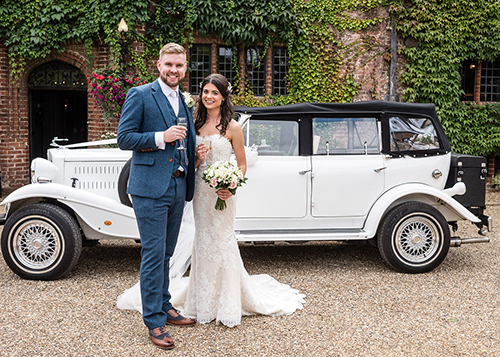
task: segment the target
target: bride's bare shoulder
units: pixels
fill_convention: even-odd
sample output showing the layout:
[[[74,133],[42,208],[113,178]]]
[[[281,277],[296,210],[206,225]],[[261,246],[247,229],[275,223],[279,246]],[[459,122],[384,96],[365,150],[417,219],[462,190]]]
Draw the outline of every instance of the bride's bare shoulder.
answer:
[[[242,135],[242,130],[240,124],[236,121],[234,119],[229,122],[226,131],[226,135],[225,135],[232,143],[232,141],[234,137],[238,137],[241,132]]]
[[[233,119],[229,122],[227,129],[228,127],[228,130],[234,132],[238,132],[242,131],[240,123]]]

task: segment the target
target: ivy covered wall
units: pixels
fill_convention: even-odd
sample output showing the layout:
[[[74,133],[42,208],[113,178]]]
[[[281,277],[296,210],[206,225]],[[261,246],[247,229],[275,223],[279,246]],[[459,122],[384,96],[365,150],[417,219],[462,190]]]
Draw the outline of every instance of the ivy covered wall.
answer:
[[[144,50],[140,55],[134,54],[133,67],[145,74],[144,64],[157,56],[158,50],[166,42],[191,43],[196,36],[214,35],[221,43],[231,46],[254,46],[258,44],[268,46],[274,43],[284,44],[288,47],[290,68],[288,78],[289,97],[279,99],[278,104],[306,101],[318,101],[329,102],[352,101],[362,84],[354,80],[354,68],[345,62],[346,58],[366,52],[367,48],[381,45],[368,36],[359,38],[353,43],[344,43],[341,38],[348,32],[359,32],[380,24],[388,15],[386,11],[379,12],[386,6],[387,1],[379,0],[233,0],[229,1],[207,0],[93,0],[5,0],[0,9],[0,36],[6,39],[13,76],[22,70],[26,61],[47,55],[54,51],[63,51],[67,41],[79,41],[87,48],[89,59],[92,55],[92,46],[99,44],[108,46],[111,50],[111,66],[117,66],[122,44],[116,29],[121,18],[133,26],[144,25],[146,30],[136,38],[145,44]]]
[[[488,103],[461,103],[460,98],[462,94],[460,70],[463,62],[467,60],[482,61],[494,61],[500,59],[500,0],[455,0],[449,1],[427,0],[416,0],[412,1],[393,1],[390,9],[392,14],[396,18],[398,31],[406,41],[400,52],[406,57],[404,70],[401,74],[401,81],[407,86],[403,100],[413,102],[428,102],[435,103],[440,117],[454,151],[468,154],[485,155],[492,153],[500,154],[500,118],[497,105]]]

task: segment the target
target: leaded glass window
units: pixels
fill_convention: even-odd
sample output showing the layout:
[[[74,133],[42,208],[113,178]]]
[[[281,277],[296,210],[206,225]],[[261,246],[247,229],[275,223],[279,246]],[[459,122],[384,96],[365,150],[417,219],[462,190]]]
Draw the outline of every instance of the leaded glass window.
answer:
[[[87,90],[88,83],[86,78],[82,71],[75,67],[67,63],[56,60],[41,65],[34,70],[30,75],[28,81],[29,88],[42,87],[51,87],[51,89],[57,88],[66,89],[70,89]]]
[[[273,95],[287,95],[286,78],[288,71],[288,58],[287,49],[284,47],[275,47],[273,50]]]
[[[200,94],[200,89],[199,85],[203,80],[206,77],[211,73],[210,67],[211,61],[211,55],[210,51],[211,45],[192,45],[190,52],[190,68],[191,70],[189,74],[190,78],[190,87],[189,91],[193,94]]]
[[[231,47],[218,46],[218,69],[219,73],[226,77],[230,83],[234,85],[234,80],[237,75],[237,64],[238,54],[236,49],[236,51]]]
[[[482,62],[481,75],[480,98],[480,101],[489,102],[496,102],[500,101],[500,62],[497,61],[493,62]]]
[[[257,47],[253,48],[247,49],[246,54],[246,81],[250,87],[254,95],[261,96],[265,95],[265,82],[266,74],[265,57],[263,56],[264,48],[262,47]]]

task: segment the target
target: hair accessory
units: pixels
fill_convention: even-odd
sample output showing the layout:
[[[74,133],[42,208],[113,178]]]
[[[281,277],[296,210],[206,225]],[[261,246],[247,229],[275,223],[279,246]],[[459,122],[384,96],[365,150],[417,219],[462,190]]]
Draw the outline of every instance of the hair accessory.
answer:
[[[231,93],[232,93],[232,91],[233,87],[232,87],[231,83],[229,83],[227,89],[228,92]],[[203,81],[199,83],[200,90],[203,87]]]

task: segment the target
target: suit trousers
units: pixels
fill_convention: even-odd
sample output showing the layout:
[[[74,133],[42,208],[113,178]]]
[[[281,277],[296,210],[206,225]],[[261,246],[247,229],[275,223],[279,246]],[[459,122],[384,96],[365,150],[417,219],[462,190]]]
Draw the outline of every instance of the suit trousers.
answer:
[[[140,284],[143,309],[143,319],[145,324],[150,330],[166,324],[166,312],[173,307],[170,302],[171,295],[168,290],[169,286],[169,264],[175,248],[181,223],[186,196],[186,178],[182,175],[178,177],[172,177],[169,187],[163,196],[159,198],[149,198],[132,195],[133,207],[135,212],[141,240],[142,248],[141,253]]]

